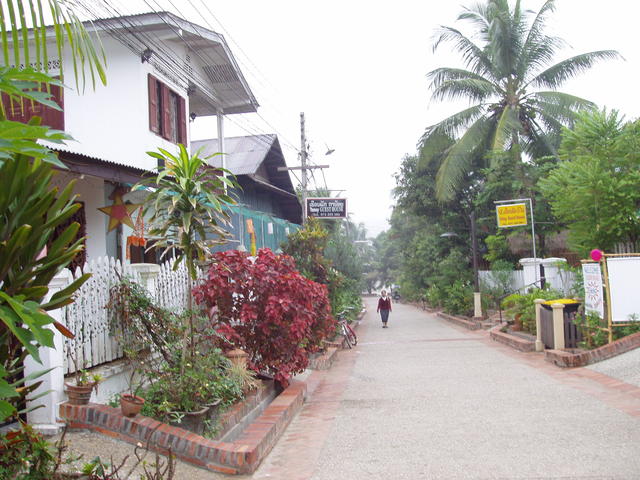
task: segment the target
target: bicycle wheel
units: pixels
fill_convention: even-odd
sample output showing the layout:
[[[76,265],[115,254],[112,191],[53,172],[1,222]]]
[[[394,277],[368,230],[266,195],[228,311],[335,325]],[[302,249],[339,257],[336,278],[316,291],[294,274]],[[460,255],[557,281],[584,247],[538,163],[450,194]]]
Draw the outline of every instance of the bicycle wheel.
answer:
[[[352,342],[351,342],[349,330],[350,330],[349,326],[345,324],[342,324],[342,331],[345,342],[350,350],[352,347]]]
[[[354,346],[357,345],[357,337],[355,333],[352,328],[348,325],[345,325],[346,329],[346,334],[347,342]]]

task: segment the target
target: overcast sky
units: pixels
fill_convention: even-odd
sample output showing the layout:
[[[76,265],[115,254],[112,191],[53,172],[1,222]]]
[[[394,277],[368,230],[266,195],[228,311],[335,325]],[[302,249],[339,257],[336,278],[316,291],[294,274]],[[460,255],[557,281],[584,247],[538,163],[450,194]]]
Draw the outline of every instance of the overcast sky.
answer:
[[[430,102],[426,73],[439,66],[459,66],[458,57],[446,46],[434,54],[431,48],[434,30],[441,25],[456,25],[455,20],[462,7],[473,2],[432,0],[360,1],[241,0],[229,1],[200,0],[154,0],[153,7],[179,12],[185,18],[224,34],[261,106],[260,114],[268,123],[256,116],[232,116],[226,127],[227,136],[274,132],[279,134],[288,164],[292,166],[298,163],[296,148],[300,146],[299,113],[305,112],[313,163],[332,165],[325,173],[329,189],[344,189],[355,222],[364,222],[371,237],[387,228],[393,199],[394,176],[404,155],[414,153],[423,129],[463,106]],[[557,0],[557,10],[550,23],[550,31],[564,38],[571,46],[561,53],[561,58],[598,49],[618,49],[627,61],[600,63],[592,71],[569,83],[561,90],[586,97],[600,105],[621,110],[629,119],[636,118],[640,109],[637,88],[640,57],[637,45],[637,20],[640,16],[640,3],[633,0]],[[197,119],[192,130],[195,139],[216,137],[215,120]],[[523,0],[524,7],[538,9],[541,0]],[[327,146],[336,150],[332,156],[324,157]],[[319,186],[325,185],[319,172],[315,176]],[[202,6],[205,1],[211,13]]]

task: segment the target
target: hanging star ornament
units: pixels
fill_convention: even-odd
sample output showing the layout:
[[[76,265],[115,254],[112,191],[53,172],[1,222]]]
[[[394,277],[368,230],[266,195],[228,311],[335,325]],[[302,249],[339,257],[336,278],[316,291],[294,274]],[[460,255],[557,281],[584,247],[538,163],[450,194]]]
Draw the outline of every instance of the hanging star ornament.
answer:
[[[125,224],[129,226],[133,229],[135,229],[135,225],[130,215],[136,210],[142,206],[142,204],[125,204],[122,198],[122,194],[116,194],[114,197],[114,202],[111,206],[101,207],[97,209],[109,216],[108,233],[114,229],[120,224]]]

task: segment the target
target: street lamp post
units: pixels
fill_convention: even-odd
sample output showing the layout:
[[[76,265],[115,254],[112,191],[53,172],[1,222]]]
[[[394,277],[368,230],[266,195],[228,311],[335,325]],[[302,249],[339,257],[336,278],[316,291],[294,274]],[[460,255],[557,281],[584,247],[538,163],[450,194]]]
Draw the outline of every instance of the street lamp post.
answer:
[[[474,320],[482,320],[482,311],[481,296],[479,284],[478,257],[478,251],[475,216],[475,211],[472,211],[470,215],[470,222],[472,245],[472,257],[474,276]]]
[[[472,248],[472,261],[474,285],[474,320],[482,320],[482,313],[481,294],[479,284],[478,252],[478,248],[476,230],[475,211],[472,211],[469,216],[470,220],[470,229]],[[447,232],[440,235],[442,237],[450,237],[459,236],[454,232]]]

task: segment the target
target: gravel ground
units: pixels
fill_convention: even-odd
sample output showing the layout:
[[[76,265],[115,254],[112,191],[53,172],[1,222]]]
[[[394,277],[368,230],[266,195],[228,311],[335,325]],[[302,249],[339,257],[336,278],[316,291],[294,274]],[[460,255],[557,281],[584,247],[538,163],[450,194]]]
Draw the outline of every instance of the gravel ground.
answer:
[[[65,439],[68,449],[65,453],[65,458],[75,458],[82,455],[82,458],[61,469],[65,471],[79,471],[83,465],[98,456],[105,462],[111,463],[112,459],[114,464],[119,465],[125,457],[129,456],[124,468],[120,471],[122,479],[138,480],[143,472],[141,465],[135,469],[129,478],[124,474],[130,471],[135,462],[134,446],[94,432],[86,431],[79,431],[75,432],[67,432]],[[216,474],[180,461],[177,461],[175,480],[217,480],[227,479],[231,478],[221,474]],[[155,453],[150,451],[145,459],[147,463],[155,463]],[[162,462],[166,461],[166,457],[160,457]],[[59,436],[51,438],[57,442]],[[232,477],[239,479],[244,477]]]
[[[636,386],[640,387],[640,347],[636,349],[615,357],[586,367],[587,368]]]

